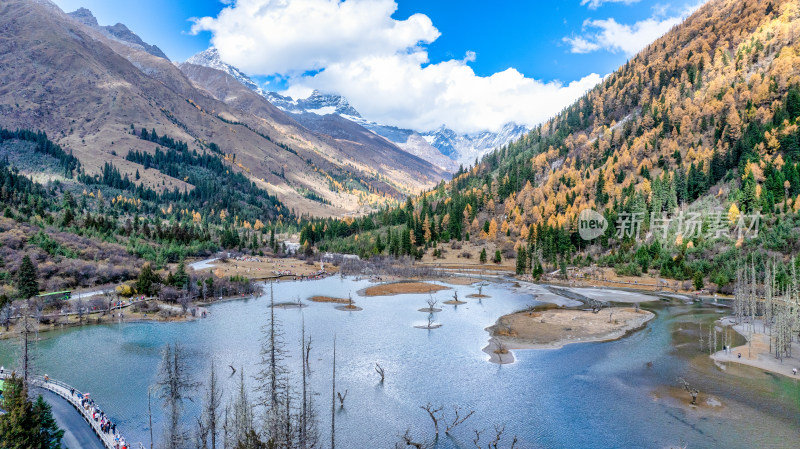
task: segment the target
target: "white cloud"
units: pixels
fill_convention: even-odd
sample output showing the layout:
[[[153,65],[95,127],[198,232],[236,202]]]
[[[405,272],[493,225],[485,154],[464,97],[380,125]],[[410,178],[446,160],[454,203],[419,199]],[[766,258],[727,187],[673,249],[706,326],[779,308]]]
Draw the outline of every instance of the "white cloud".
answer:
[[[574,37],[566,37],[562,39],[569,44],[570,44],[572,53],[588,53],[601,49],[601,45],[595,42],[590,41],[585,38],[578,36]]]
[[[582,0],[580,5],[588,5],[589,9],[597,9],[605,3],[622,3],[628,5],[639,2],[641,0]]]
[[[231,6],[224,8],[216,18],[207,17],[196,19],[191,32],[211,31],[213,35],[212,42],[219,50],[221,57],[247,72],[271,75],[322,69],[333,63],[408,49],[434,41],[440,34],[427,16],[418,13],[401,22],[391,18],[397,7],[394,0],[237,0]]]
[[[473,132],[488,129],[496,130],[511,121],[531,126],[547,119],[578,98],[602,79],[598,74],[592,74],[567,85],[556,82],[545,83],[526,77],[513,68],[485,77],[477,76],[464,60],[452,60],[421,67],[427,56],[423,51],[407,55],[399,54],[366,58],[333,65],[317,75],[294,80],[298,84],[322,90],[331,89],[345,96],[364,116],[377,121],[419,130],[431,130],[443,124],[459,132]]]
[[[587,53],[603,49],[613,52],[621,51],[630,56],[638,52],[677,25],[702,5],[704,1],[684,8],[679,15],[664,18],[666,8],[660,5],[656,5],[650,18],[636,22],[632,25],[620,24],[613,18],[602,20],[586,20],[583,25],[585,33],[580,36],[564,37],[563,41],[571,46],[571,53]],[[603,0],[583,0],[586,2]],[[598,31],[585,31],[593,28]]]
[[[425,46],[438,38],[440,34],[426,15],[416,14],[403,21],[391,18],[397,7],[395,0],[237,0],[215,18],[207,17],[195,20],[193,32],[209,31],[222,59],[253,75],[280,75],[288,80],[288,92],[296,96],[314,89],[343,95],[367,118],[388,124],[420,130],[432,130],[444,124],[460,133],[499,128],[509,121],[532,126],[545,120],[575,100],[601,80],[600,75],[592,74],[566,85],[557,81],[545,82],[526,77],[513,68],[487,76],[477,76],[469,65],[478,56],[469,50],[462,59],[454,59],[430,64]]]

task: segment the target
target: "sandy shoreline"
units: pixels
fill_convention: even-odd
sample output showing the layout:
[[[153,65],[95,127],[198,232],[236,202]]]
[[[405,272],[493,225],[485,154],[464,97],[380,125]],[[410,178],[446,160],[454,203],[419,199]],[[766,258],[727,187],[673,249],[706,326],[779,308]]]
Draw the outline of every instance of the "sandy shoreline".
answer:
[[[795,379],[800,379],[800,374],[796,375],[791,371],[795,369],[800,373],[800,358],[785,358],[781,361],[771,353],[769,335],[759,332],[762,328],[760,322],[756,322],[756,332],[752,334],[752,342],[736,347],[731,348],[728,352],[724,351],[718,351],[710,356],[722,370],[726,369],[725,364],[730,363],[745,365]],[[750,336],[749,325],[744,324],[734,325],[731,318],[722,318],[722,326],[728,325],[746,339]],[[792,353],[800,353],[800,343],[792,342]]]
[[[128,304],[120,308],[113,308],[110,314],[107,310],[94,311],[84,314],[83,319],[79,319],[78,314],[72,313],[67,316],[59,316],[59,321],[52,324],[39,324],[38,332],[42,333],[76,327],[106,324],[154,322],[159,323],[192,321],[204,318],[203,311],[208,315],[212,314],[206,307],[213,304],[253,298],[252,294],[244,296],[231,296],[212,301],[202,301],[191,303],[187,309],[187,313],[183,314],[181,306],[157,302],[158,310],[148,310],[147,312],[135,311],[131,308],[136,304]],[[0,340],[13,338],[17,338],[19,334],[13,324],[7,332],[0,326]],[[160,314],[162,310],[169,311],[169,315],[165,317]],[[195,309],[195,315],[190,314],[191,309]]]
[[[586,342],[597,342],[614,340],[642,327],[655,316],[652,312],[625,307],[605,308],[596,314],[586,310],[556,309],[517,312],[501,317],[496,324],[487,328],[491,337],[487,346],[482,350],[490,356],[490,362],[504,364],[515,361],[511,350],[522,349],[558,349],[568,344]]]

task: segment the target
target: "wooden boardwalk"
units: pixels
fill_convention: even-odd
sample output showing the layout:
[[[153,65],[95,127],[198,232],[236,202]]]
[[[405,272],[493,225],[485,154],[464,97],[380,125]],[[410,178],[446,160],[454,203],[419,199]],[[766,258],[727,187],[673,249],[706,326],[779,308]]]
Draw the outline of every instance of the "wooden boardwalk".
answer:
[[[78,396],[71,393],[74,389],[75,393],[80,392],[67,384],[53,379],[46,380],[40,376],[32,376],[29,381],[31,386],[45,389],[56,394],[65,400],[77,410],[101,441],[107,449],[117,449],[121,447],[115,439],[117,435],[122,439],[119,429],[116,430],[116,434],[106,433],[101,430],[99,422],[94,420],[91,415],[91,411],[84,409]],[[0,373],[0,378],[8,378],[12,375],[7,372]],[[131,448],[129,441],[128,448]]]

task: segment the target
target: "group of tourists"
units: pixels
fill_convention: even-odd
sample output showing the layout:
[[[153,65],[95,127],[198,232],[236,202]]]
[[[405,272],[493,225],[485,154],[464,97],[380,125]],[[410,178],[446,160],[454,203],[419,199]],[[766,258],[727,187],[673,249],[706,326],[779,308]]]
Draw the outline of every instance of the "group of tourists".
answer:
[[[99,427],[100,431],[107,435],[113,435],[115,443],[115,449],[130,449],[123,437],[116,432],[116,425],[100,408],[88,395],[78,392],[73,388],[69,391],[73,397],[77,397],[83,409]]]

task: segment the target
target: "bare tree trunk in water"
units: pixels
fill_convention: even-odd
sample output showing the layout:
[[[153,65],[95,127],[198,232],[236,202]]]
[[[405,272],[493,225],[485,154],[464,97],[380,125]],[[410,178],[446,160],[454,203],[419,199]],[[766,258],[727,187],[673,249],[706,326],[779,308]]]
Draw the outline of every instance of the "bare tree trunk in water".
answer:
[[[151,403],[152,391],[150,387],[148,390],[148,409],[149,421],[150,443],[150,449],[153,449],[154,440],[153,437],[152,413]]]
[[[219,389],[215,366],[215,362],[212,360],[208,389],[205,407],[205,422],[211,441],[210,449],[216,449],[216,439],[218,432],[219,409],[221,405],[222,397],[222,391]]]
[[[336,394],[336,338],[334,335],[333,346],[333,360],[332,383],[332,394],[331,417],[331,449],[335,449],[335,416]]]

